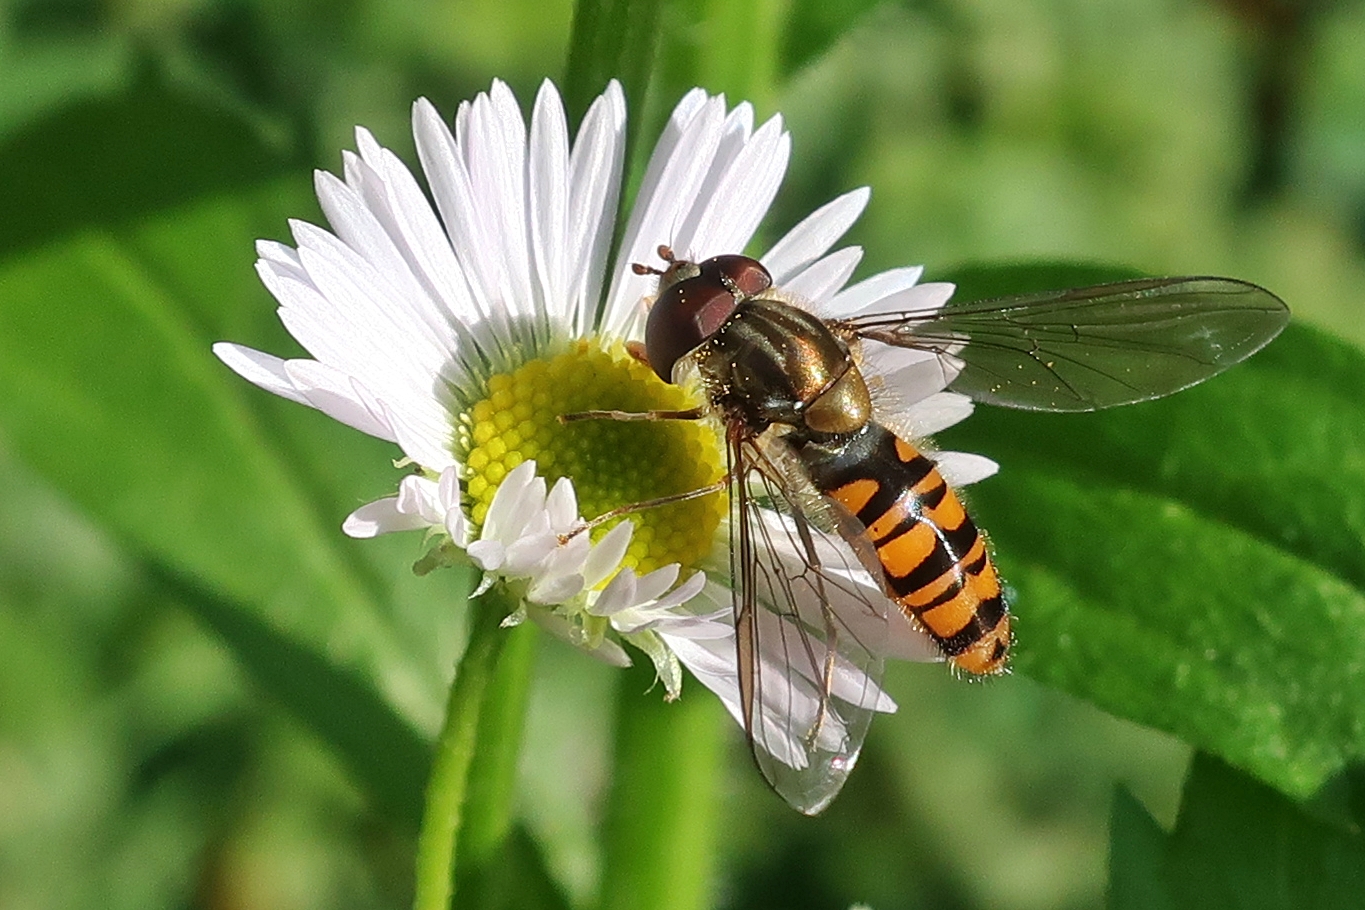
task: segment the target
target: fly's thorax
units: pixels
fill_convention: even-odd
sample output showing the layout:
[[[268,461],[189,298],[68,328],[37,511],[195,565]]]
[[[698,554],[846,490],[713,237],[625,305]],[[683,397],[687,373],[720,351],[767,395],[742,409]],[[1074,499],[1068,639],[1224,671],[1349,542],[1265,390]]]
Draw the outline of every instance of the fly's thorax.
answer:
[[[825,391],[810,404],[805,413],[805,423],[807,428],[821,434],[842,435],[858,431],[866,425],[871,416],[871,398],[866,384],[858,368],[850,361],[848,369]]]
[[[859,431],[871,417],[871,400],[866,386],[846,343],[831,333],[822,320],[806,311],[772,298],[751,298],[740,301],[724,324],[692,356],[713,401],[726,413],[741,419],[757,432],[777,423],[819,434],[844,434]]]

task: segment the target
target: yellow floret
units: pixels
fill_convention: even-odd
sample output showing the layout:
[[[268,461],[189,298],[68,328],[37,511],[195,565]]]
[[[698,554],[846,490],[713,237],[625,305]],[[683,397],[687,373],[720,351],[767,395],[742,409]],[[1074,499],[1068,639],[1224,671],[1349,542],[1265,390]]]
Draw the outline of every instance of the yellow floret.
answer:
[[[613,409],[631,412],[686,409],[697,403],[684,389],[661,381],[648,366],[630,357],[619,343],[605,348],[597,341],[579,340],[558,356],[528,362],[512,372],[493,376],[487,382],[488,396],[470,407],[457,424],[456,456],[465,467],[465,489],[474,525],[483,523],[497,486],[511,468],[532,457],[549,484],[567,475],[573,482],[582,516],[590,519],[620,507],[707,487],[723,475],[721,439],[712,421],[665,421],[627,422],[602,419],[560,424],[559,415],[589,410]],[[675,561],[693,567],[706,555],[727,509],[724,495],[713,494],[629,514],[637,529],[624,563],[644,572]],[[611,521],[593,531],[596,538],[616,523]]]

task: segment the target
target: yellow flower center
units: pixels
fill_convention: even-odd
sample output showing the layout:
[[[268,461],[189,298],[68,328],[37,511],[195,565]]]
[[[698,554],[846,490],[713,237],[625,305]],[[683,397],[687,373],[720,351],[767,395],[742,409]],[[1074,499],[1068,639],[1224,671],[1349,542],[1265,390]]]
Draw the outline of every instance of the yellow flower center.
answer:
[[[598,340],[577,340],[562,354],[528,362],[511,372],[495,375],[487,381],[487,397],[474,404],[457,422],[456,454],[465,468],[465,488],[474,525],[482,525],[496,489],[508,472],[525,460],[536,460],[538,473],[550,483],[567,476],[574,484],[580,512],[588,520],[620,507],[703,488],[723,477],[721,436],[711,420],[622,421],[601,419],[559,423],[560,414],[609,409],[633,412],[686,409],[698,403],[685,389],[661,381],[648,366],[629,356],[619,342],[606,347]],[[719,493],[642,510],[616,520],[630,520],[637,526],[624,563],[642,573],[672,562],[693,567],[706,555],[727,508],[725,495]],[[612,526],[615,520],[593,530],[596,538]]]

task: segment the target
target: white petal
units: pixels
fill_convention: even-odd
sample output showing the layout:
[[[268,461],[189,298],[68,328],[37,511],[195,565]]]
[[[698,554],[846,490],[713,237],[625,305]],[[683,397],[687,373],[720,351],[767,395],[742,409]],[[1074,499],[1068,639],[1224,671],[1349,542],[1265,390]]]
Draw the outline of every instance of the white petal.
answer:
[[[654,627],[657,632],[694,640],[733,639],[735,634],[732,610],[728,608],[706,614],[696,615],[677,610],[673,610]],[[684,593],[690,597],[695,596],[704,587],[705,581],[704,576],[701,583],[693,586],[690,579],[674,591]],[[702,577],[702,573],[695,573],[693,578]],[[673,598],[676,594],[670,593],[669,597]]]
[[[637,302],[654,290],[655,280],[650,276],[635,275],[630,268],[631,263],[655,263],[658,245],[674,243],[677,231],[696,202],[696,194],[708,174],[724,134],[725,118],[723,98],[710,98],[690,112],[674,144],[660,143],[651,157],[624,235],[604,322],[608,332],[623,334],[638,312]],[[678,255],[689,255],[691,250],[677,249]]]
[[[896,390],[903,396],[909,396],[906,401],[913,401],[945,388],[948,381],[948,374],[936,353],[915,348],[892,346],[869,340],[862,345],[864,358],[863,371],[868,378],[879,377],[885,386]]]
[[[452,465],[441,472],[438,482],[438,501],[445,508],[460,504],[462,498],[461,487],[459,479],[459,469]]]
[[[575,535],[562,542],[558,534],[552,533],[549,536],[554,545],[548,554],[534,567],[533,572],[540,579],[570,575],[579,576],[579,587],[583,586],[582,569],[591,550],[591,542],[587,534]]]
[[[547,498],[545,507],[549,516],[551,529],[560,534],[566,534],[576,529],[581,524],[573,483],[567,476],[557,479]]]
[[[344,262],[354,256],[361,258],[373,268],[378,281],[391,296],[383,302],[393,310],[385,313],[396,322],[400,330],[411,333],[432,331],[414,310],[414,301],[425,300],[427,294],[377,214],[355,187],[324,171],[315,172],[315,189],[320,205],[344,251],[327,232],[312,228],[305,235],[295,234],[302,247],[310,247],[325,256]],[[382,181],[366,164],[348,153],[346,157],[347,170],[355,182],[376,188]],[[315,271],[300,249],[300,258],[312,282],[320,287]],[[444,347],[445,340],[438,332],[431,332],[438,347]]]
[[[853,704],[882,713],[893,713],[897,711],[897,704],[880,686],[869,678],[865,672],[841,656],[835,659],[830,690],[836,697],[848,703]]]
[[[782,290],[798,298],[814,302],[814,306],[819,306],[819,302],[830,298],[845,284],[864,254],[860,247],[847,247],[826,256],[807,267],[781,286]]]
[[[662,632],[660,634],[686,667],[725,701],[733,700],[737,709],[739,696],[733,643],[685,638]]]
[[[655,570],[641,577],[638,582],[637,597],[637,603],[648,603],[659,598],[672,586],[679,576],[680,570],[679,564],[672,563]]]
[[[559,576],[532,584],[528,591],[527,597],[531,602],[547,605],[552,605],[562,603],[576,596],[583,588],[583,576],[576,574]]]
[[[442,471],[455,464],[451,443],[452,431],[448,423],[439,418],[421,422],[427,415],[411,408],[401,411],[389,407],[388,402],[380,402],[383,419],[392,430],[394,438],[406,455],[418,464],[431,471]]]
[[[440,500],[440,487],[437,483],[418,475],[407,475],[399,482],[398,507],[400,511],[421,518],[426,526],[438,526],[442,524],[446,507]]]
[[[578,266],[569,260],[568,212],[570,191],[569,184],[569,137],[563,106],[553,84],[548,79],[542,82],[534,104],[530,133],[527,167],[532,254],[541,297],[554,325],[571,325],[570,269]]]
[[[392,356],[401,349],[411,361],[418,376],[416,388],[429,395],[432,379],[448,372],[449,365],[460,363],[455,336],[442,310],[413,270],[408,258],[412,255],[405,241],[401,249],[378,216],[355,190],[328,173],[318,172],[315,181],[319,201],[337,233],[336,237],[310,226],[295,232],[300,242],[300,258],[312,282],[328,299],[351,308],[356,318],[365,318],[370,325],[382,325]],[[456,384],[468,384],[467,375],[462,371],[448,377]],[[353,165],[368,172],[371,184],[381,182],[363,163]]]
[[[594,645],[584,644],[577,628],[569,623],[564,617],[543,609],[529,610],[530,617],[539,625],[555,636],[606,663],[619,668],[630,667],[632,663],[629,656],[619,644],[609,638],[603,638]]]
[[[462,548],[468,545],[470,532],[469,521],[465,515],[461,506],[456,505],[447,509],[443,522],[443,526],[455,545]]]
[[[820,315],[827,318],[850,317],[874,308],[883,300],[915,286],[924,271],[922,266],[895,268],[880,273],[844,289],[828,300],[821,309]]]
[[[955,289],[955,285],[944,282],[929,282],[904,289],[875,300],[871,300],[858,311],[848,310],[848,315],[866,316],[880,313],[925,312],[935,311],[943,307],[951,297]]]
[[[892,428],[900,432],[903,428],[909,439],[920,438],[934,434],[955,425],[970,416],[974,409],[974,403],[967,396],[952,392],[939,392],[922,399],[901,413],[902,424]]]
[[[257,256],[262,260],[269,263],[273,269],[282,275],[299,280],[306,279],[306,274],[298,258],[297,251],[292,247],[277,241],[265,240],[257,240],[256,245]]]
[[[879,644],[879,654],[885,658],[927,663],[944,661],[945,657],[937,644],[920,628],[912,623],[898,611],[888,614],[885,636]]]
[[[568,221],[569,263],[574,282],[570,296],[576,317],[575,334],[586,335],[594,328],[614,231],[623,169],[626,131],[625,99],[619,82],[612,80],[603,94],[590,107],[583,121],[570,158],[570,181],[571,195]]]
[[[637,603],[636,593],[638,585],[638,577],[634,571],[624,567],[609,582],[593,606],[593,613],[602,616],[610,616],[632,607]]]
[[[546,530],[531,528],[507,545],[507,553],[504,571],[511,576],[529,576],[558,550],[559,546],[558,536]]]
[[[394,245],[425,292],[425,298],[414,298],[413,305],[420,305],[423,318],[439,336],[467,336],[461,345],[476,344],[486,351],[495,348],[497,343],[489,334],[474,303],[465,273],[430,203],[410,171],[396,155],[372,142],[362,141],[369,135],[362,132],[360,141],[367,179],[357,189],[392,238]]]
[[[213,345],[213,353],[226,365],[236,373],[262,389],[300,404],[311,405],[305,396],[295,388],[285,372],[285,361],[273,355],[233,343],[220,342]]]
[[[342,527],[344,533],[354,538],[371,538],[378,535],[392,532],[414,530],[430,526],[421,516],[401,511],[398,506],[399,497],[391,497],[369,503],[352,512],[344,521]]]
[[[532,267],[528,245],[525,179],[526,129],[519,106],[506,84],[496,79],[487,94],[479,94],[467,110],[467,129],[461,147],[470,181],[472,200],[483,230],[477,241],[477,260],[493,303],[505,307],[516,325],[519,317],[530,320],[536,314],[531,285]]]
[[[300,245],[299,254],[315,289],[312,293],[291,281],[270,288],[285,305],[280,314],[287,327],[320,361],[352,375],[414,425],[446,423],[446,406],[439,396],[446,388],[441,375],[452,353],[429,333],[422,330],[406,308],[393,297],[393,285],[330,233],[301,222],[292,223]]]
[[[595,649],[590,650],[584,649],[591,655],[613,666],[624,668],[632,666],[631,658],[621,645],[610,639],[603,639]]]
[[[390,441],[398,441],[379,403],[357,380],[329,367],[312,360],[294,360],[284,363],[285,373],[293,384],[306,398],[309,404],[336,420],[370,435]]]
[[[691,640],[663,633],[658,633],[682,664],[692,673],[694,677],[719,698],[737,724],[743,727],[743,715],[741,707],[733,644],[722,641],[715,642]]]
[[[875,343],[869,343],[864,347],[869,375],[875,376],[894,398],[898,409],[905,410],[916,402],[942,391],[958,374],[960,367],[954,358],[909,349],[888,347]]]
[[[506,539],[503,528],[520,527],[525,523],[527,513],[533,511],[543,511],[543,481],[539,481],[541,491],[537,497],[536,463],[528,460],[519,465],[507,474],[499,485],[490,504],[482,529],[482,536],[486,539]]]
[[[776,115],[751,136],[724,171],[714,172],[707,185],[702,188],[700,198],[708,201],[695,229],[684,235],[697,259],[743,251],[767,212],[785,175],[790,153],[790,136],[782,128],[782,119]]]
[[[839,619],[839,623],[857,641],[884,647],[891,641],[890,616],[899,615],[895,609],[880,610],[868,606],[886,604],[885,596],[877,582],[859,565],[850,566],[851,571],[835,568],[849,565],[843,553],[847,552],[841,541],[829,534],[818,532],[813,535],[816,552],[828,572],[846,580],[846,584],[828,586],[826,592],[829,596],[826,605]],[[805,568],[806,555],[798,551],[784,528],[782,520],[772,513],[764,511],[760,513],[777,553],[795,578]],[[816,604],[802,601],[800,620],[818,629],[823,621]],[[918,630],[909,630],[924,639],[923,653],[939,660],[942,654],[926,633]],[[908,652],[908,646],[901,642],[898,647]]]
[[[848,192],[826,204],[805,218],[772,247],[761,259],[772,275],[777,286],[785,286],[795,275],[828,251],[860,216],[870,197],[870,189],[863,187]]]
[[[495,353],[505,357],[511,333],[507,308],[492,305],[500,296],[497,274],[498,263],[485,260],[498,257],[496,251],[489,253],[483,244],[486,214],[477,208],[474,192],[464,159],[454,138],[436,110],[425,98],[414,104],[413,119],[414,140],[425,173],[452,246],[459,261],[465,264],[471,302],[478,315],[477,321],[488,323],[491,336],[500,343]]]
[[[979,454],[950,451],[935,453],[934,460],[942,476],[952,486],[959,487],[980,481],[997,473],[999,466],[991,459]]]
[[[707,578],[704,572],[696,571],[688,579],[657,600],[656,607],[661,609],[666,608],[670,609],[680,606],[699,594],[705,585]],[[719,614],[728,617],[731,612],[727,610]]]
[[[471,542],[466,549],[466,553],[473,562],[486,572],[493,572],[499,570],[506,561],[506,548],[498,541],[485,538],[480,540]]]
[[[469,537],[469,524],[463,510],[458,466],[452,465],[442,471],[438,485],[438,501],[444,510],[444,514],[442,522],[453,542],[458,546],[463,547],[467,545]]]
[[[593,548],[583,567],[586,586],[594,587],[619,567],[633,537],[634,525],[629,521],[623,521],[610,529]]]

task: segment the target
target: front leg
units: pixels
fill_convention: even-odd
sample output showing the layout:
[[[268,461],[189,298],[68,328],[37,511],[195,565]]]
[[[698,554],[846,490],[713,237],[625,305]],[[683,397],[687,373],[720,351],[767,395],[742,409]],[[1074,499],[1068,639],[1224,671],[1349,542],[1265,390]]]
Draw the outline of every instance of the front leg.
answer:
[[[583,420],[596,419],[606,419],[620,421],[696,420],[706,416],[707,410],[700,406],[682,410],[655,410],[640,412],[631,412],[616,410],[592,410],[559,415],[557,419],[562,424]]]
[[[641,501],[613,509],[585,522],[570,532],[559,536],[559,542],[563,544],[584,531],[589,531],[608,521],[645,510],[688,501],[724,491],[728,485],[728,475],[713,483],[688,491]]]

